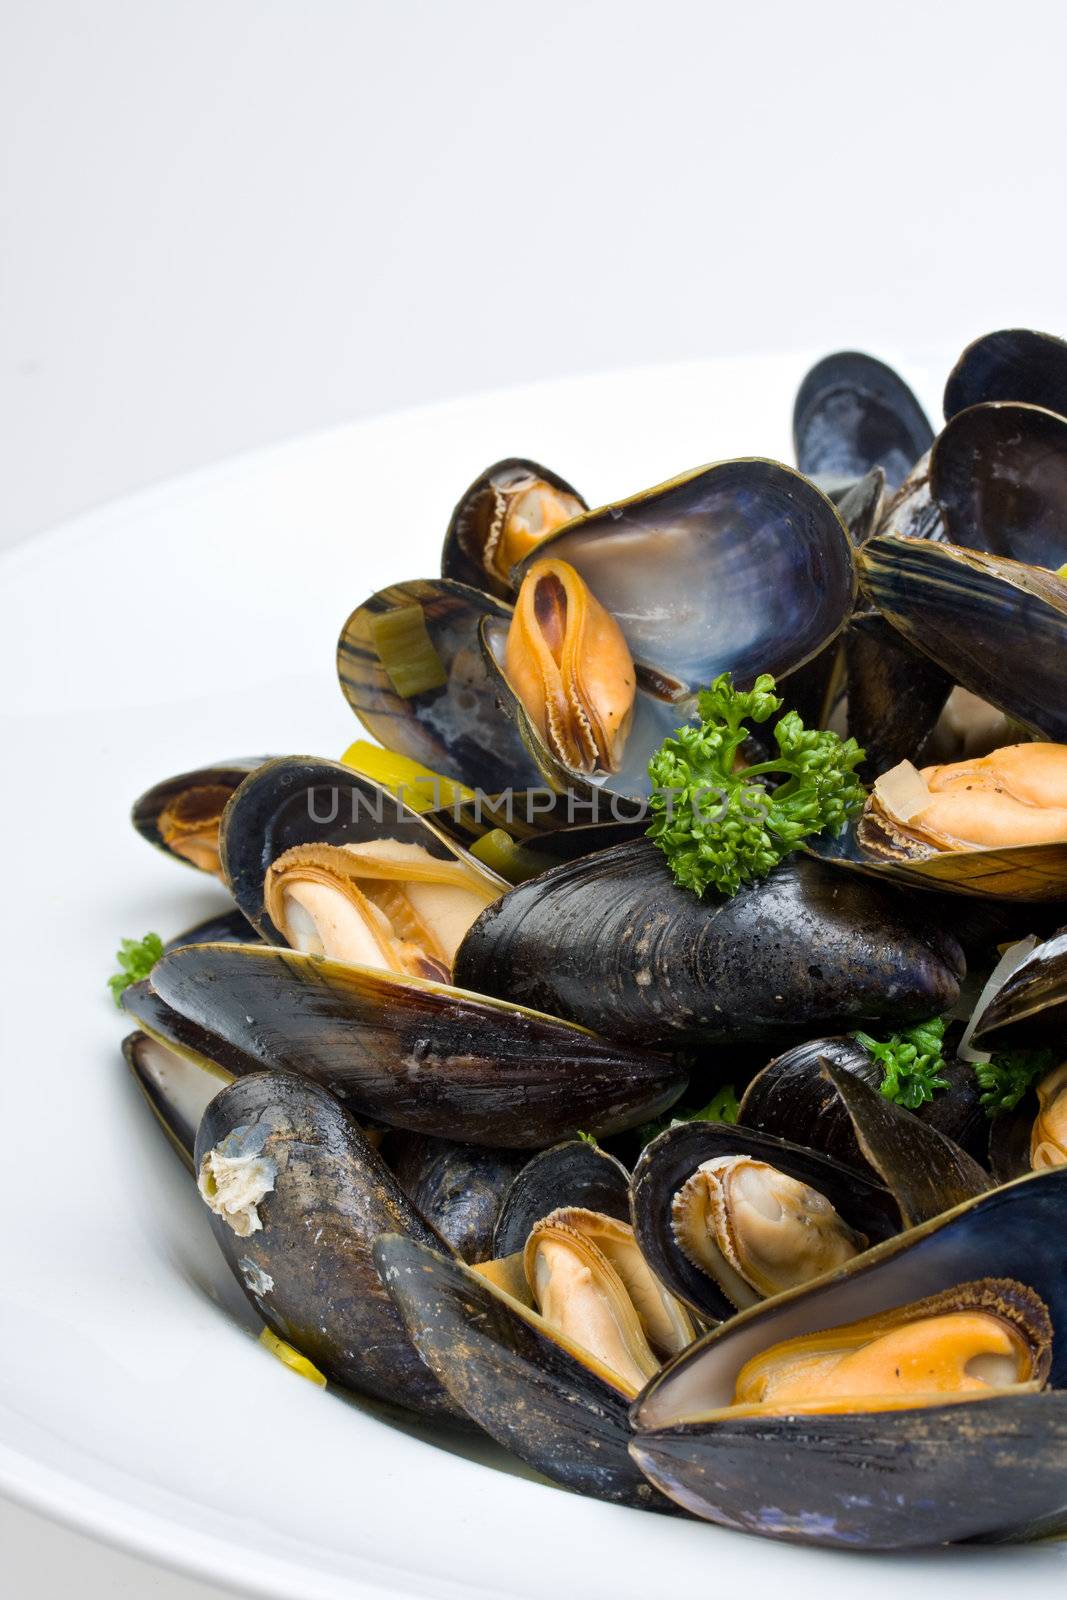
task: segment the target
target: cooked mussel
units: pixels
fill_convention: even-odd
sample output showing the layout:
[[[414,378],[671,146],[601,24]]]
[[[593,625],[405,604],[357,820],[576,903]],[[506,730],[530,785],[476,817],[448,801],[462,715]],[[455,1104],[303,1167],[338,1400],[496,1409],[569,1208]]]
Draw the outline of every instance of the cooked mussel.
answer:
[[[836,481],[858,479],[876,467],[883,469],[888,486],[894,490],[931,444],[934,432],[912,391],[890,367],[864,353],[842,350],[821,359],[806,375],[797,393],[793,418],[793,437],[798,466],[805,475]]]
[[[872,1243],[899,1231],[900,1219],[892,1195],[878,1182],[802,1146],[740,1126],[695,1122],[671,1127],[646,1146],[634,1172],[631,1203],[634,1227],[642,1252],[660,1282],[704,1320],[720,1320],[767,1297],[839,1268]]]
[[[510,575],[515,566],[533,551],[544,538],[587,509],[586,503],[564,479],[534,461],[510,457],[494,464],[478,477],[462,495],[453,512],[446,535],[441,564],[441,577],[482,589],[499,598],[510,599],[515,592]]]
[[[438,1417],[456,1416],[450,1401],[410,1345],[403,1326],[374,1269],[371,1252],[376,1235],[388,1231],[439,1251],[446,1247],[408,1201],[393,1176],[352,1119],[331,1095],[308,1081],[283,1073],[256,1073],[222,1090],[205,1113],[196,1142],[195,1161],[199,1190],[211,1215],[213,1233],[233,1274],[267,1326],[340,1386]]]
[[[711,896],[702,901],[674,884],[664,858],[651,842],[643,840],[614,847],[518,886],[475,921],[456,954],[456,982],[480,991],[543,1007],[609,1036],[647,1047],[729,1041],[799,1040],[819,1028],[867,1026],[885,1016],[900,1024],[942,1013],[955,1005],[964,959],[952,936],[925,915],[925,906],[798,856],[728,900]]]
[[[525,1162],[522,1152],[474,1146],[395,1130],[388,1133],[381,1148],[383,1157],[412,1204],[462,1260],[472,1263],[490,1259],[496,1252],[494,1232],[505,1196]]]
[[[522,1250],[536,1221],[564,1207],[600,1213],[628,1223],[630,1219],[629,1175],[618,1159],[587,1138],[560,1143],[531,1157],[517,1174],[502,1199],[493,1237],[493,1254],[501,1259]]]
[[[152,972],[152,990],[173,1011],[234,1048],[237,1061],[301,1073],[329,1087],[357,1115],[437,1137],[506,1148],[538,1148],[582,1130],[603,1135],[628,1128],[668,1108],[686,1087],[686,1073],[669,1059],[608,1042],[555,1017],[443,985],[265,946],[198,946],[165,955]]]
[[[228,800],[247,775],[268,758],[254,757],[225,761],[167,778],[152,786],[133,803],[131,818],[134,828],[151,844],[191,866],[217,876],[221,875],[218,840],[219,826]]]
[[[206,1107],[220,1090],[232,1080],[232,1075],[188,1052],[181,1052],[140,1029],[126,1036],[122,1043],[123,1056],[147,1104],[174,1148],[188,1169],[193,1171],[193,1153],[197,1129]]]
[[[1067,1488],[1061,1467],[1067,1435],[1067,1397],[1057,1391],[1067,1378],[1067,1283],[1062,1272],[1062,1237],[1067,1214],[1067,1171],[1044,1173],[989,1193],[858,1256],[836,1274],[743,1312],[669,1363],[635,1402],[633,1454],[652,1481],[692,1512],[731,1527],[805,1543],[885,1550],[974,1539],[1020,1540],[1067,1529]]]

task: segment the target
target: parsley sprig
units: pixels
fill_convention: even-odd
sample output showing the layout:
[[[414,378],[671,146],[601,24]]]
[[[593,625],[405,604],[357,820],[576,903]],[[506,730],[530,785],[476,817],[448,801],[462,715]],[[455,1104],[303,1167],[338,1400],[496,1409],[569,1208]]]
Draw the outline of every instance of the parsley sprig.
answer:
[[[163,953],[163,942],[158,934],[151,931],[140,940],[124,938],[115,956],[120,970],[109,977],[107,982],[116,1006],[120,1006],[122,994],[130,985],[147,977]]]
[[[844,740],[831,731],[807,730],[795,710],[780,716],[772,731],[779,752],[773,759],[734,770],[736,757],[753,726],[765,723],[783,707],[771,674],[760,675],[751,691],[736,690],[726,672],[697,697],[701,724],[682,727],[666,740],[650,761],[652,823],[647,833],[666,856],[676,883],[702,896],[710,887],[731,896],[744,884],[764,876],[806,837],[841,825],[862,808],[866,792],[854,769],[865,755],[852,738]],[[763,779],[781,779],[771,788]]]
[[[910,1110],[916,1110],[924,1103],[933,1099],[937,1091],[949,1087],[949,1080],[943,1075],[947,1068],[942,1052],[946,1023],[946,1018],[936,1017],[890,1036],[889,1040],[879,1041],[864,1032],[855,1032],[852,1037],[881,1065],[883,1076],[880,1091],[884,1097]]]
[[[975,1062],[974,1069],[982,1093],[980,1102],[990,1117],[1016,1108],[1028,1090],[1056,1066],[1058,1055],[1054,1049],[1018,1049],[996,1051],[989,1062]]]

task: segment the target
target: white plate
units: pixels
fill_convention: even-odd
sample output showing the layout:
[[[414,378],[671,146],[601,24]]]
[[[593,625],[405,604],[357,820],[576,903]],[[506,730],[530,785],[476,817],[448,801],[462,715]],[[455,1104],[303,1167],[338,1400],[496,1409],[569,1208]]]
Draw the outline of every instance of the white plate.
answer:
[[[751,452],[788,457],[790,401],[805,363],[800,357],[656,369],[508,392],[361,425],[252,456],[102,510],[3,557],[3,1005],[0,1009],[0,1490],[141,1554],[270,1596],[581,1596],[586,1600],[787,1585],[792,1596],[845,1596],[860,1581],[871,1600],[923,1579],[977,1596],[1064,1578],[1063,1547],[871,1560],[800,1550],[579,1499],[504,1466],[494,1448],[456,1450],[296,1379],[254,1344],[252,1320],[220,1261],[192,1188],[129,1083],[117,1049],[123,1028],[103,987],[118,937],[154,928],[169,937],[220,902],[219,889],[150,851],[125,823],[130,800],[157,777],[221,756],[264,751],[338,754],[357,731],[333,679],[334,639],[351,606],[386,581],[434,573],[447,514],[460,489],[493,459],[516,452],[542,459],[572,479],[594,503],[627,494],[707,459]]]

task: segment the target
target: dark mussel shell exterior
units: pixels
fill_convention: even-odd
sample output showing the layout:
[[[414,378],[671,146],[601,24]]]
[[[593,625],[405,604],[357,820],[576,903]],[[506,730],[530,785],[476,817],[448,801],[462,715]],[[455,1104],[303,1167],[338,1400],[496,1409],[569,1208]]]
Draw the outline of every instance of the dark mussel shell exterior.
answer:
[[[917,463],[894,494],[885,502],[876,532],[880,535],[915,538],[926,538],[943,541],[945,537],[940,507],[931,495],[929,451]]]
[[[632,498],[590,512],[547,538],[519,573],[542,555],[566,561],[577,569],[601,604],[617,618],[636,661],[694,692],[728,669],[743,684],[766,672],[783,675],[812,658],[840,631],[853,607],[855,584],[850,538],[835,508],[807,479],[779,463],[753,458],[723,462],[696,470]]]
[[[205,943],[245,943],[254,941],[257,933],[241,910],[230,909],[209,916],[189,929],[167,941],[164,946],[165,952],[189,945]]]
[[[896,1549],[972,1539],[1013,1540],[1067,1530],[1067,1483],[1062,1466],[1067,1438],[1067,1395],[1056,1393],[1003,1396],[974,1403],[877,1413],[704,1419],[730,1405],[739,1368],[752,1356],[778,1342],[871,1316],[975,1280],[1001,1278],[1022,1281],[1045,1300],[1054,1330],[1050,1384],[1055,1391],[1067,1383],[1067,1278],[1062,1271],[1062,1242],[1067,1213],[1067,1168],[991,1191],[945,1215],[875,1247],[835,1274],[741,1313],[673,1360],[645,1389],[631,1411],[638,1434],[631,1450],[651,1479],[688,1509],[715,1522],[771,1537],[847,1548]]]
[[[121,995],[121,1007],[144,1033],[204,1070],[234,1077],[261,1070],[263,1064],[256,1056],[190,1017],[184,1015],[166,1003],[157,992],[148,978],[127,987]]]
[[[501,1258],[523,1249],[534,1224],[560,1207],[590,1210],[630,1222],[629,1173],[613,1155],[585,1139],[563,1142],[535,1155],[522,1167],[503,1197],[494,1233],[493,1256]]]
[[[830,479],[856,479],[876,467],[883,468],[888,486],[894,490],[932,443],[933,430],[914,394],[896,372],[871,356],[855,351],[841,351],[825,357],[812,368],[801,383],[794,406],[793,433],[797,463],[803,474]]]
[[[1031,1173],[1031,1143],[1033,1126],[1039,1110],[1037,1095],[1030,1089],[1013,1111],[999,1113],[988,1125],[988,1158],[991,1172],[996,1184],[1005,1184]]]
[[[387,839],[420,846],[434,857],[452,862],[458,851],[443,840],[429,822],[386,789],[342,764],[311,757],[283,757],[262,765],[235,793],[224,815],[220,836],[223,871],[237,904],[264,938],[277,945],[286,942],[265,911],[262,890],[270,864],[285,851],[299,844],[324,843],[339,845]]]
[[[650,841],[640,840],[567,864],[516,888],[477,918],[456,954],[456,982],[561,1015],[633,1045],[677,1047],[721,1041],[796,1041],[818,1030],[872,1025],[884,1017],[899,1025],[952,1009],[964,960],[955,939],[927,917],[923,905],[798,856],[727,901],[710,895],[703,901],[675,885],[664,857]]]
[[[1012,403],[978,405],[956,414],[939,436],[930,455],[930,491],[940,505],[946,536],[951,543],[1055,571],[1067,561],[1067,417],[1038,407]]]
[[[873,1170],[861,1149],[853,1119],[834,1084],[823,1074],[823,1059],[856,1076],[875,1091],[881,1088],[882,1070],[859,1043],[848,1036],[807,1041],[779,1055],[753,1077],[740,1100],[739,1121],[746,1126],[810,1146],[842,1164],[869,1173]],[[911,1114],[961,1147],[971,1156],[981,1156],[987,1122],[973,1070],[967,1063],[949,1062],[946,1073],[950,1086]]]
[[[671,1510],[630,1458],[626,1399],[547,1332],[539,1321],[467,1267],[407,1237],[385,1237],[375,1245],[375,1259],[384,1284],[402,1316],[414,1346],[457,1405],[497,1441],[551,1480],[594,1498],[646,1509]]]
[[[131,810],[131,821],[137,832],[151,844],[194,870],[202,870],[182,856],[176,855],[164,841],[159,829],[159,819],[162,813],[182,795],[194,789],[207,788],[233,792],[250,772],[269,758],[258,756],[226,760],[163,779],[144,792],[134,803]]]
[[[1063,1044],[1067,1017],[1067,928],[1037,946],[994,995],[976,1023],[972,1041],[982,1049],[1008,1048]]]
[[[194,1152],[197,1173],[211,1150],[226,1143],[228,1154],[260,1156],[274,1168],[272,1190],[257,1203],[261,1229],[241,1238],[224,1218],[210,1213],[215,1240],[253,1307],[277,1335],[298,1349],[330,1379],[345,1388],[439,1417],[454,1416],[454,1407],[412,1348],[398,1313],[380,1283],[371,1255],[374,1239],[382,1232],[398,1233],[425,1246],[445,1247],[407,1199],[386,1166],[342,1106],[316,1085],[284,1073],[258,1073],[231,1085],[215,1099],[202,1121]]]
[[[671,1228],[672,1198],[703,1162],[722,1156],[743,1155],[765,1162],[822,1193],[850,1226],[866,1235],[871,1243],[893,1236],[900,1228],[899,1212],[890,1192],[877,1182],[806,1147],[738,1125],[694,1122],[671,1127],[645,1147],[634,1171],[631,1194],[633,1224],[642,1253],[661,1283],[703,1319],[718,1321],[732,1317],[736,1308],[711,1277],[690,1261],[675,1241]]]
[[[197,1129],[204,1110],[217,1093],[232,1080],[230,1073],[213,1073],[196,1058],[181,1054],[140,1029],[124,1037],[122,1048],[124,1059],[149,1108],[187,1169],[193,1172],[193,1153]]]
[[[958,546],[877,536],[858,553],[863,586],[876,607],[909,642],[932,657],[956,681],[1050,740],[1067,742],[1067,582],[1044,570]]]
[[[1027,329],[1009,329],[989,333],[975,340],[965,349],[948,378],[944,396],[944,412],[947,421],[966,408],[987,402],[1014,401],[1042,407],[1067,415],[1067,342],[1049,334]]]
[[[574,497],[584,508],[587,504],[570,483],[554,472],[534,461],[523,458],[507,458],[492,465],[473,482],[459,499],[453,511],[445,538],[441,563],[441,577],[487,591],[497,598],[509,600],[516,591],[485,566],[482,556],[497,508],[498,492],[523,479],[539,479],[564,494]]]
[[[497,706],[498,678],[484,659],[479,631],[484,617],[497,617],[507,626],[512,608],[479,590],[443,579],[410,581],[378,591],[351,613],[338,643],[337,664],[342,691],[361,722],[384,746],[464,784],[494,794],[509,787],[540,787],[543,778],[519,738]],[[376,647],[374,629],[387,613],[418,608],[446,680],[440,685],[404,697],[397,692]]]
[[[628,1128],[667,1109],[686,1088],[686,1074],[669,1060],[600,1039],[557,1018],[445,986],[267,947],[205,946],[176,952],[156,964],[152,986],[172,1009],[237,1046],[240,1057],[254,1057],[258,1066],[302,1073],[330,1088],[354,1114],[417,1132],[494,1147],[538,1148],[582,1130],[604,1135]]]
[[[866,753],[859,771],[868,782],[905,759],[919,760],[925,743],[933,731],[953,685],[951,678],[942,668],[914,648],[876,611],[866,611],[855,615],[844,637],[843,647],[848,696],[848,731]]]
[[[381,1153],[405,1193],[418,1211],[464,1262],[481,1262],[494,1257],[494,1230],[504,1196],[525,1161],[521,1152],[474,1146],[402,1131],[388,1133]]]

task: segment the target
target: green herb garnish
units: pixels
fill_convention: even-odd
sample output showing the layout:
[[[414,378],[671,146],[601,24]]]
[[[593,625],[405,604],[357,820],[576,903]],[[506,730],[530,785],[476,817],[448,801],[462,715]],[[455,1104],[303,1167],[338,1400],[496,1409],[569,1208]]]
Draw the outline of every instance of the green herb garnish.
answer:
[[[739,1100],[732,1085],[725,1085],[720,1087],[710,1101],[702,1107],[694,1109],[671,1110],[661,1117],[639,1127],[636,1132],[642,1147],[670,1127],[697,1121],[737,1124],[740,1109]]]
[[[729,895],[745,884],[764,876],[805,838],[842,824],[862,808],[866,792],[854,769],[865,755],[852,738],[844,740],[830,731],[807,730],[796,711],[780,716],[773,730],[779,754],[773,759],[734,771],[735,758],[752,725],[766,723],[782,706],[772,675],[761,675],[750,692],[736,690],[726,672],[698,696],[701,724],[682,727],[666,740],[650,761],[652,823],[647,833],[666,856],[676,883],[701,895],[711,887]],[[764,778],[783,779],[770,789]]]
[[[577,1139],[595,1148],[599,1146],[596,1136],[578,1129],[577,1135]]]
[[[123,939],[115,957],[121,970],[110,976],[107,982],[116,1006],[121,1006],[121,996],[128,986],[147,977],[156,963],[163,954],[163,942],[158,934],[150,932],[140,940]]]
[[[941,1053],[946,1026],[946,1018],[934,1018],[892,1035],[887,1041],[881,1042],[862,1032],[854,1032],[853,1037],[882,1067],[883,1079],[880,1089],[884,1097],[910,1110],[915,1110],[933,1098],[937,1091],[950,1086],[944,1075],[947,1065]]]
[[[974,1071],[982,1093],[980,1102],[990,1117],[1016,1108],[1030,1087],[1051,1071],[1057,1060],[1057,1053],[1051,1049],[1018,1049],[998,1051],[992,1054],[990,1062],[974,1062]]]

